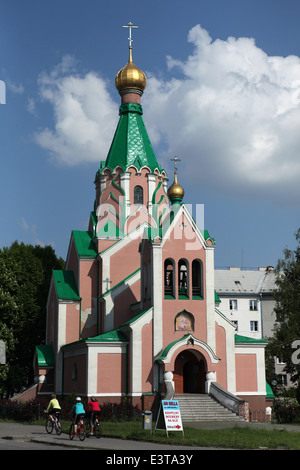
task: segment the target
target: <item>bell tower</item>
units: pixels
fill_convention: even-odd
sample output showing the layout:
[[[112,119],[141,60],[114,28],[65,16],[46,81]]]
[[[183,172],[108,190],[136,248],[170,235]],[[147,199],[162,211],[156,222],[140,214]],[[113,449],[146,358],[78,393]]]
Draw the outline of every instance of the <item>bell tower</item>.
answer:
[[[119,121],[105,162],[101,162],[95,178],[96,192],[95,207],[93,219],[94,237],[101,233],[103,226],[109,222],[110,227],[116,226],[117,235],[127,234],[138,224],[145,222],[158,229],[164,208],[169,205],[167,193],[167,175],[158,163],[154,152],[142,117],[143,113],[141,102],[141,97],[145,90],[147,81],[146,76],[133,62],[132,43],[132,28],[138,28],[128,22],[129,36],[129,58],[127,64],[116,74],[115,85],[121,98],[121,104],[119,110]]]

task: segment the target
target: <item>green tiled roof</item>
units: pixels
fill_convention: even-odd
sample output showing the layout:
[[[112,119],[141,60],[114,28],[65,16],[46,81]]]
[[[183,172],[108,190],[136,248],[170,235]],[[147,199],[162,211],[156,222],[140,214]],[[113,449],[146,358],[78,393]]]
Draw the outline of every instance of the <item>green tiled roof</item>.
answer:
[[[267,344],[269,342],[264,339],[257,339],[244,336],[235,334],[235,342],[236,344],[247,343],[263,343]]]
[[[139,169],[145,166],[149,167],[153,173],[157,167],[160,171],[160,167],[155,156],[147,131],[142,118],[143,111],[141,105],[133,103],[125,103],[120,106],[120,116],[119,121],[110,149],[105,163],[102,167],[107,167],[112,170],[118,166],[122,167],[124,171],[131,165],[135,166]]]
[[[80,300],[78,290],[73,271],[53,270],[53,276],[55,284],[58,297],[61,300]]]
[[[54,367],[55,363],[53,350],[51,345],[40,345],[35,348],[36,349],[38,366],[43,367]]]
[[[95,246],[92,240],[92,233],[88,231],[83,231],[73,230],[72,232],[79,257],[94,258],[97,256],[97,251]]]

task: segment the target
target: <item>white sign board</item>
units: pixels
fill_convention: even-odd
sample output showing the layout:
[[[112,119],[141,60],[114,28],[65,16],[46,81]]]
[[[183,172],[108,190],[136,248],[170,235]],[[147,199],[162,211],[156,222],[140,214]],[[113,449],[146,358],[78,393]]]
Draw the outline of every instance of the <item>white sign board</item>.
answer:
[[[183,428],[182,424],[180,411],[179,406],[179,402],[176,400],[162,400],[158,416],[156,429],[162,429],[162,427],[157,427],[163,425],[163,429],[166,429],[167,433],[170,431],[182,431],[183,433]]]

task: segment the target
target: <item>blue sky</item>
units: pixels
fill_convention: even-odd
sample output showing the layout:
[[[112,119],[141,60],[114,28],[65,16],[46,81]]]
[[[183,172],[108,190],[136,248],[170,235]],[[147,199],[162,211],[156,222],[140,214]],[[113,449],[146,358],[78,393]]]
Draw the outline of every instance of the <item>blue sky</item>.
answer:
[[[0,104],[1,141],[1,177],[0,247],[9,246],[14,240],[53,246],[58,256],[66,257],[71,230],[86,230],[94,201],[94,177],[101,160],[105,160],[117,124],[120,99],[114,85],[115,74],[128,60],[128,31],[121,27],[131,21],[140,28],[133,31],[133,60],[147,74],[147,87],[142,98],[144,118],[158,161],[168,171],[171,185],[173,169],[170,159],[178,154],[179,180],[185,190],[185,202],[195,208],[197,204],[204,204],[204,226],[216,240],[215,266],[275,266],[285,247],[295,248],[295,232],[299,227],[300,163],[300,3],[296,0],[164,0],[147,2],[133,0],[108,2],[100,0],[0,0],[0,78],[6,84],[6,104]]]

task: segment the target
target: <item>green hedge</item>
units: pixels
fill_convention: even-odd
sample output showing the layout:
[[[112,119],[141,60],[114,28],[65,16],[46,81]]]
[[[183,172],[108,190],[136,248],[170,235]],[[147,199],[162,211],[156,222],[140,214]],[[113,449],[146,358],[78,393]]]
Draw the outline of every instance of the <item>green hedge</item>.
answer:
[[[48,407],[49,399],[40,398],[25,402],[8,400],[0,400],[0,419],[5,420],[10,420],[32,422],[44,417],[44,410]],[[125,420],[129,421],[139,419],[141,413],[139,409],[131,404],[130,401],[124,400],[119,404],[107,402],[100,406],[101,410],[101,421],[121,420]],[[61,415],[61,419],[66,420],[71,420],[70,411],[75,401],[75,397],[68,397],[67,399],[59,400],[62,411]],[[86,400],[83,400],[83,404],[86,405]]]

